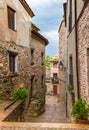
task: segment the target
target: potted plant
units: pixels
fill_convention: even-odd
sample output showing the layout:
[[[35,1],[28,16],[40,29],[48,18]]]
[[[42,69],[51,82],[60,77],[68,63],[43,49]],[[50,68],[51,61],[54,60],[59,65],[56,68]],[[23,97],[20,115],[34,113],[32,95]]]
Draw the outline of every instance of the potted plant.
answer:
[[[11,94],[11,88],[6,88],[5,93],[7,98],[10,98]]]
[[[13,98],[17,100],[23,100],[27,97],[29,93],[27,89],[25,88],[18,88],[14,90],[13,94]]]
[[[87,105],[86,101],[82,99],[80,99],[76,101],[72,108],[72,113],[71,113],[73,117],[73,118],[76,122],[85,124],[88,123],[89,113],[89,105]]]

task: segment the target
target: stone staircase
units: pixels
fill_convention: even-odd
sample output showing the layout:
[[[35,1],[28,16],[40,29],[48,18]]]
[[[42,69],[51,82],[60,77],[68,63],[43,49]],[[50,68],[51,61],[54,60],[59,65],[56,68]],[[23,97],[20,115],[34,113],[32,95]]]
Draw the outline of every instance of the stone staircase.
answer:
[[[89,130],[89,125],[79,124],[67,124],[53,123],[30,123],[16,122],[0,122],[0,130]]]
[[[27,117],[37,117],[38,116],[45,111],[45,105],[40,103],[37,99],[32,99],[29,106],[27,111],[26,112],[24,117],[26,118]]]

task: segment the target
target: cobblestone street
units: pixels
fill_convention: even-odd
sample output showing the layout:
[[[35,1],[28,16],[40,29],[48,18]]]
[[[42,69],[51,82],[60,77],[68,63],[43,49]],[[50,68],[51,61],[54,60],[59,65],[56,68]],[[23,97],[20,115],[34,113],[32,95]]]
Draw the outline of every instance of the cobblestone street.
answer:
[[[34,118],[35,117],[28,117],[30,116],[25,117],[25,121],[28,122],[35,122],[50,123],[66,123],[70,121],[66,118],[66,107],[64,103],[58,103],[58,97],[56,96],[47,96],[46,99],[45,112],[39,116]]]

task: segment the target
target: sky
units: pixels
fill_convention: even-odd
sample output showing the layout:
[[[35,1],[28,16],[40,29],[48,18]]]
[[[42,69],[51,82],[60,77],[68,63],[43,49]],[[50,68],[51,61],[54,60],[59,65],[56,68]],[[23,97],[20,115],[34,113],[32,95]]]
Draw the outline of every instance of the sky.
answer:
[[[59,46],[58,43],[58,30],[61,22],[63,18],[63,3],[67,2],[65,1],[67,0],[26,0],[30,7],[34,13],[36,15],[32,18],[32,22],[40,29],[40,33],[46,38],[48,39],[49,43],[46,47],[46,55],[53,56],[59,53],[58,46]]]

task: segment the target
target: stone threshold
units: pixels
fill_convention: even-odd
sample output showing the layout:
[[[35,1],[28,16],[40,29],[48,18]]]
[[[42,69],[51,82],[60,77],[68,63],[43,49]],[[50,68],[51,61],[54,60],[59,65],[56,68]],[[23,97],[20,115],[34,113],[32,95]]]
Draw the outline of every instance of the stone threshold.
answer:
[[[8,130],[10,130],[11,127],[11,130],[89,130],[89,124],[74,124],[70,123],[72,124],[68,123],[64,124],[66,123],[34,123],[20,122],[0,122],[0,130],[4,130],[5,127],[5,130],[8,128]]]

